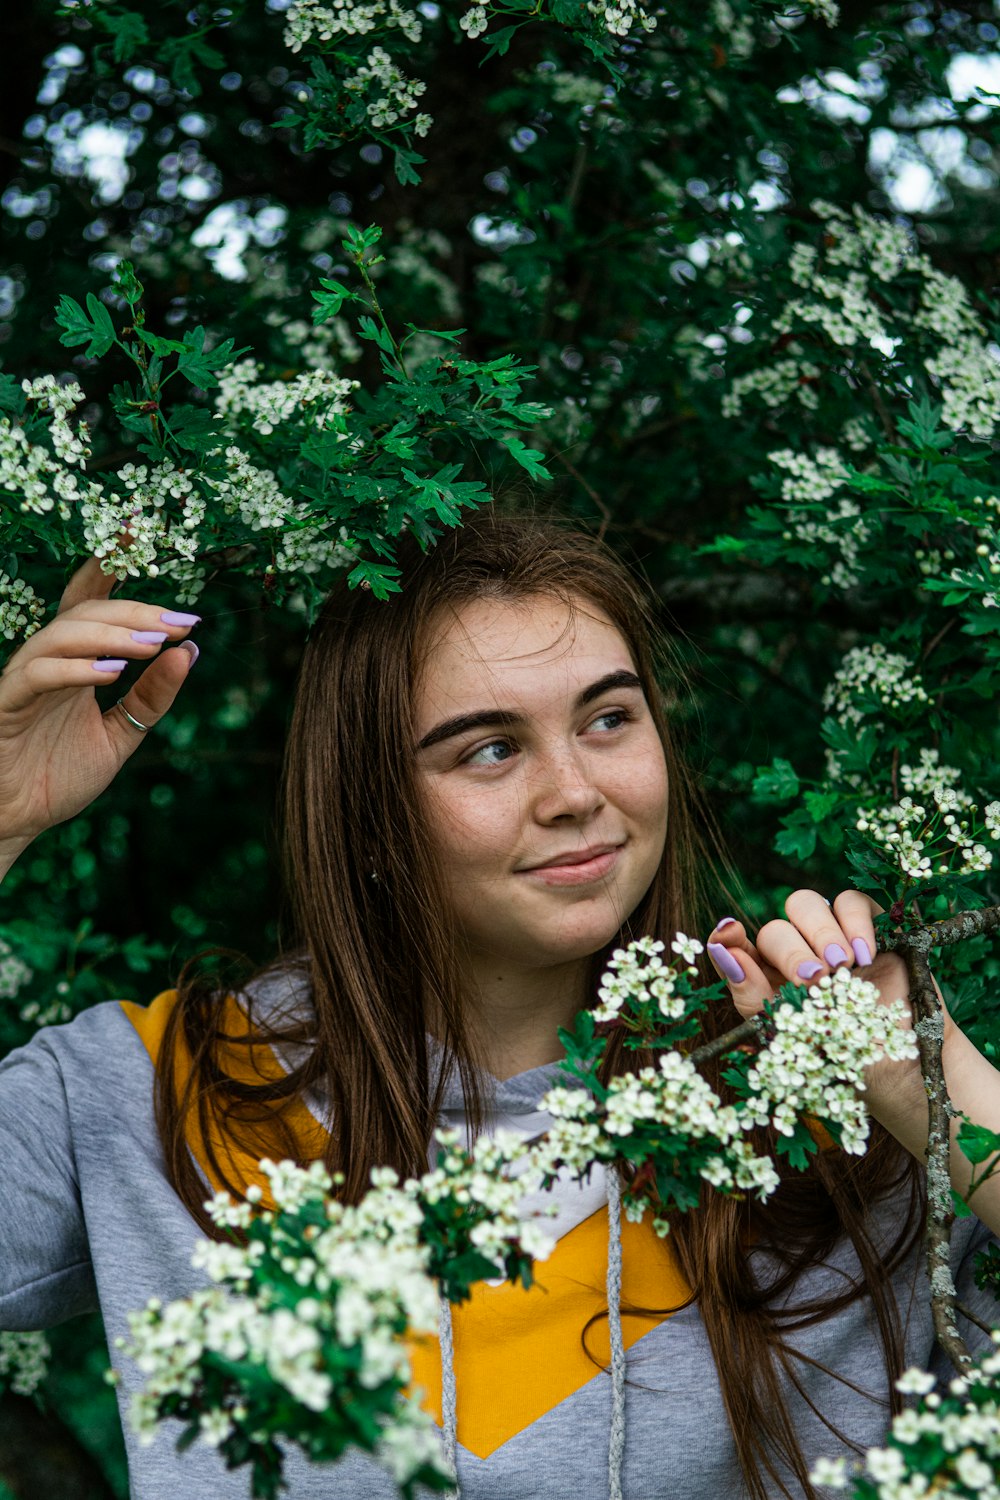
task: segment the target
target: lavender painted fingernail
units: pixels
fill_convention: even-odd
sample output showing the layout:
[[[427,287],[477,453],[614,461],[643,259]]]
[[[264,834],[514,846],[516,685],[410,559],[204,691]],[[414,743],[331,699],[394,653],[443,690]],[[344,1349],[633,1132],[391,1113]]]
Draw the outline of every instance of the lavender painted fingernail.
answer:
[[[709,955],[726,978],[735,983],[743,983],[746,977],[744,971],[736,960],[722,944],[709,943],[707,947]]]
[[[184,651],[189,655],[191,659],[188,670],[190,670],[198,659],[200,654],[200,649],[196,643],[192,640],[186,640],[178,643],[177,649]]]
[[[809,980],[821,972],[823,965],[815,960],[805,961],[799,965],[796,971],[798,977],[804,980]]]
[[[728,925],[735,923],[737,919],[731,916],[724,916],[718,920],[713,930],[713,931],[717,931]]]
[[[194,614],[173,611],[166,611],[161,613],[160,619],[164,623],[172,626],[189,627],[201,622],[201,617]]]
[[[166,632],[144,631],[132,631],[131,636],[134,641],[144,644],[162,644],[167,638]]]
[[[848,963],[848,956],[842,947],[836,943],[829,943],[824,950],[824,958],[830,969]]]
[[[869,965],[873,962],[873,958],[867,943],[863,938],[856,938],[852,940],[852,948],[854,952],[857,963],[863,966]]]
[[[108,673],[122,671],[127,665],[127,661],[123,660],[109,659],[91,662],[93,670]]]

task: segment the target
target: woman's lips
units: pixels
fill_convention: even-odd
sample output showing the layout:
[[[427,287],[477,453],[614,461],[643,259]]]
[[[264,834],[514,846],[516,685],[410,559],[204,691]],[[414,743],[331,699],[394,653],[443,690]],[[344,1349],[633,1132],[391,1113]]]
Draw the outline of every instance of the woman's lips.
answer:
[[[552,886],[567,886],[582,885],[603,879],[613,870],[624,846],[618,845],[582,858],[576,854],[563,857],[564,862],[556,861],[526,869],[518,872]]]

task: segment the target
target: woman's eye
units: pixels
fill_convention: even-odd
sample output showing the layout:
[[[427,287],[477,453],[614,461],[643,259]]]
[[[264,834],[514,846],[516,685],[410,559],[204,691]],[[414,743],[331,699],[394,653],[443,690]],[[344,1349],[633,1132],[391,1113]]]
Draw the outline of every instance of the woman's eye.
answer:
[[[480,747],[465,758],[464,763],[469,765],[486,766],[495,766],[503,763],[515,753],[515,747],[507,740],[497,740]]]
[[[608,710],[590,723],[589,728],[600,730],[603,725],[606,731],[619,729],[630,720],[631,716],[626,710]]]

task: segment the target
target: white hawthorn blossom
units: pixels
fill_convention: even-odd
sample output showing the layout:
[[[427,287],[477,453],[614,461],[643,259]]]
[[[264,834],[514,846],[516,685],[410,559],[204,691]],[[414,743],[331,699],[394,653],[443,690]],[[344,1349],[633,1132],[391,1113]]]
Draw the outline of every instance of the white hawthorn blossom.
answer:
[[[440,1311],[437,1275],[448,1276],[449,1257],[478,1252],[499,1275],[519,1275],[525,1258],[547,1257],[553,1242],[535,1194],[562,1172],[584,1177],[599,1163],[613,1170],[630,1157],[656,1165],[644,1144],[668,1137],[671,1167],[687,1153],[703,1181],[721,1190],[767,1197],[779,1184],[774,1162],[753,1147],[747,1129],[769,1122],[788,1132],[806,1114],[840,1122],[846,1150],[863,1150],[867,1127],[862,1100],[865,1067],[882,1057],[915,1057],[913,1034],[902,1030],[903,1005],[880,1005],[876,988],[844,968],[824,978],[800,1000],[776,1005],[770,1034],[747,1071],[751,1097],[725,1105],[684,1051],[664,1046],[654,1064],[616,1077],[600,1095],[585,1087],[553,1086],[538,1104],[552,1124],[537,1141],[500,1130],[463,1150],[456,1132],[437,1132],[438,1163],[421,1177],[402,1182],[391,1168],[373,1170],[370,1189],[357,1205],[344,1204],[323,1163],[261,1162],[275,1208],[264,1210],[261,1187],[238,1206],[219,1193],[205,1205],[216,1224],[248,1232],[241,1243],[201,1244],[194,1262],[213,1284],[166,1308],[155,1299],[130,1319],[130,1338],[119,1345],[145,1376],[145,1388],[133,1403],[130,1421],[145,1442],[178,1399],[188,1400],[195,1435],[221,1448],[264,1429],[270,1381],[302,1412],[303,1428],[339,1394],[348,1406],[352,1379],[365,1392],[383,1391],[374,1456],[403,1484],[425,1463],[445,1464],[432,1421],[402,1395],[411,1378],[406,1334],[434,1332]],[[701,943],[677,932],[669,945],[674,961],[665,963],[666,943],[645,937],[616,952],[603,979],[597,1012],[618,1016],[623,1008],[682,1017]],[[652,1208],[656,1232],[667,1234],[669,1219],[638,1183],[626,1198],[626,1213],[633,1218]],[[210,1355],[254,1367],[253,1382],[220,1385]],[[329,1364],[325,1349],[350,1350],[350,1360]],[[280,1436],[296,1438],[295,1417],[283,1419]],[[281,1296],[271,1296],[275,1276],[280,1274]]]
[[[366,110],[373,128],[380,130],[405,122],[405,117],[415,109],[427,86],[423,80],[408,78],[399,66],[384,48],[377,46],[367,55],[365,62],[344,79],[343,87],[349,93],[366,95]],[[426,135],[432,122],[430,115],[418,114],[411,123],[417,136]]]
[[[215,403],[216,411],[232,426],[236,418],[247,417],[257,434],[268,437],[279,426],[306,408],[318,427],[328,427],[333,419],[348,410],[346,399],[358,386],[358,381],[338,376],[328,368],[307,370],[288,381],[283,380],[263,381],[261,364],[251,357],[239,361],[222,375]]]
[[[978,1358],[962,1376],[951,1381],[946,1392],[939,1391],[934,1376],[916,1369],[907,1370],[896,1382],[897,1390],[918,1399],[893,1419],[886,1445],[869,1449],[862,1460],[852,1468],[845,1459],[819,1459],[809,1476],[811,1482],[835,1491],[847,1491],[856,1479],[866,1481],[865,1494],[872,1493],[876,1500],[918,1500],[924,1496],[959,1497],[977,1496],[977,1500],[1000,1500],[1000,1331],[992,1332],[992,1348]]]
[[[31,981],[34,976],[33,971],[14,951],[10,944],[5,939],[0,939],[0,1000],[6,1001],[15,999],[23,987]]]
[[[927,704],[928,698],[921,676],[910,659],[901,653],[889,651],[883,643],[877,641],[848,650],[824,691],[821,704],[845,727],[852,727],[860,723],[864,714],[871,711],[867,706],[859,707],[858,700],[875,699],[882,708],[897,712],[912,705]]]
[[[295,0],[288,10],[284,36],[285,44],[296,53],[309,41],[329,42],[341,37],[362,36],[377,30],[397,30],[409,41],[418,43],[423,32],[419,6],[401,3],[397,0],[335,0],[329,5],[321,4],[319,0]]]
[[[43,620],[45,605],[31,585],[21,578],[11,578],[6,572],[0,571],[0,634],[8,641],[20,636],[25,639],[39,629]]]
[[[790,1135],[803,1116],[823,1117],[840,1125],[843,1150],[862,1155],[868,1139],[868,1117],[861,1097],[866,1069],[883,1058],[914,1061],[919,1055],[914,1035],[903,1027],[909,1013],[902,1001],[880,1004],[878,988],[847,968],[840,968],[813,983],[799,1007],[777,1006],[773,1017],[774,1035],[753,1062],[747,1078],[754,1092],[742,1116],[745,1126],[773,1124],[782,1134]]]
[[[984,812],[984,827],[978,826],[978,809],[970,795],[959,786],[959,769],[940,765],[938,750],[922,749],[917,766],[901,764],[898,776],[907,794],[888,807],[860,808],[855,825],[890,853],[902,872],[912,880],[929,879],[933,873],[979,873],[992,867],[993,853],[980,839],[983,832],[993,841],[1000,839],[1000,803],[990,802]]]
[[[28,1396],[33,1395],[46,1375],[51,1353],[48,1341],[42,1332],[0,1332],[0,1389],[9,1388],[15,1395]]]

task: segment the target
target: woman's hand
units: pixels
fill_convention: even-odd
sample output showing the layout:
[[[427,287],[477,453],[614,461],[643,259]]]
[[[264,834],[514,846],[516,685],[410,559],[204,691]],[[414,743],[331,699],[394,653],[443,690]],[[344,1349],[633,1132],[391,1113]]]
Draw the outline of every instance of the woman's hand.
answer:
[[[115,683],[129,658],[141,661],[154,658],[125,695],[125,708],[143,725],[152,726],[168,711],[197,654],[197,648],[160,651],[164,643],[182,641],[198,618],[130,600],[108,598],[115,579],[103,574],[96,560],[89,560],[73,575],[61,599],[57,616],[15,652],[0,675],[0,842],[7,865],[40,832],[77,814],[104,790],[145,737],[115,705],[102,712],[94,688]]]
[[[708,954],[719,973],[727,980],[738,1012],[747,1019],[758,1013],[779,987],[789,980],[806,986],[843,965],[863,971],[863,977],[878,987],[882,1004],[901,999],[910,1008],[908,973],[902,957],[894,952],[877,953],[873,918],[884,910],[868,896],[852,888],[840,893],[831,906],[816,891],[801,889],[791,894],[784,905],[788,920],[774,919],[760,929],[754,944],[741,923],[731,919],[716,927],[708,942]],[[909,1075],[919,1076],[919,1063],[882,1062],[869,1071],[868,1088],[872,1096],[885,1089],[895,1092]],[[957,1030],[934,983],[944,1016],[944,1051],[951,1051]],[[926,1120],[926,1101],[921,1085],[921,1109]]]

